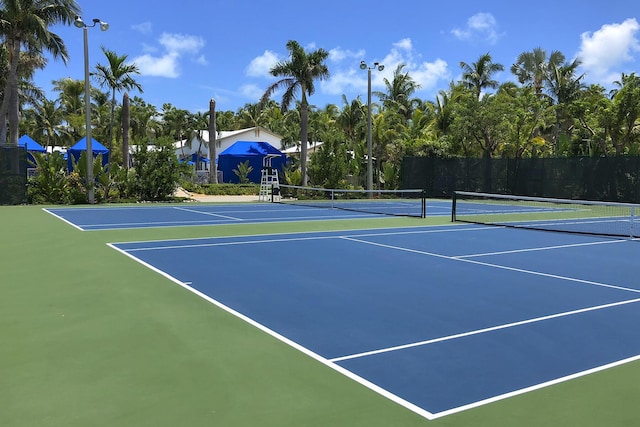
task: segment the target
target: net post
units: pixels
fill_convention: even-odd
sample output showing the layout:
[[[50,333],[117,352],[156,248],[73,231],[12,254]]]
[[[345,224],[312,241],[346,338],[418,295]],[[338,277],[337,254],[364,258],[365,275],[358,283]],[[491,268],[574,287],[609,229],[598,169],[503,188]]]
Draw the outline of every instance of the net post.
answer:
[[[454,191],[452,197],[452,203],[451,218],[451,222],[456,222],[456,211],[457,193],[458,192]]]
[[[634,237],[635,232],[634,230],[635,212],[635,208],[633,205],[631,208],[630,228],[630,238],[633,239]]]
[[[423,189],[421,193],[421,218],[426,218],[426,190]]]

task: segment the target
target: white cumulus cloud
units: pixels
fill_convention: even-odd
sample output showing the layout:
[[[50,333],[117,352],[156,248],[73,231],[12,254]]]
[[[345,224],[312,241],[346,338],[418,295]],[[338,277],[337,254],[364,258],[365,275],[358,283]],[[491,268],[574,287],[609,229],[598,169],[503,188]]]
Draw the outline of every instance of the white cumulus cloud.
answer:
[[[421,55],[417,53],[410,38],[405,38],[393,43],[388,53],[381,59],[372,58],[368,64],[372,65],[374,60],[385,66],[383,71],[372,70],[372,87],[376,90],[384,90],[385,86],[384,79],[392,81],[394,72],[400,65],[404,65],[401,71],[403,73],[409,73],[410,77],[420,86],[420,92],[433,90],[440,81],[450,79],[450,73],[447,62],[437,58],[431,62],[422,60]],[[322,92],[337,96],[348,92],[362,93],[366,98],[368,82],[367,73],[359,69],[359,61],[354,61],[346,56],[343,62],[332,69],[330,79],[321,83]],[[421,95],[416,92],[416,96]]]
[[[185,55],[191,55],[194,62],[202,65],[206,65],[206,58],[200,52],[205,45],[205,41],[200,37],[191,35],[163,33],[158,41],[162,48],[155,52],[151,52],[137,57],[132,60],[138,67],[142,75],[159,77],[176,78],[180,76],[181,72],[180,66],[181,60]]]
[[[152,31],[152,23],[147,21],[139,24],[135,24],[131,26],[131,28],[143,34],[150,34]]]
[[[623,64],[634,61],[634,55],[638,56],[640,52],[640,42],[637,36],[640,29],[640,25],[635,18],[630,18],[621,23],[616,23],[603,25],[600,29],[592,33],[587,31],[581,35],[581,44],[578,54],[580,60],[589,80],[607,84],[619,79],[620,75],[619,69]]]
[[[493,15],[489,13],[480,12],[468,18],[466,27],[462,28],[456,28],[450,31],[455,37],[461,40],[470,40],[483,39],[492,44],[496,43],[500,37],[497,21]]]
[[[279,60],[278,55],[271,51],[266,50],[263,54],[253,59],[249,64],[246,70],[246,75],[252,77],[270,77],[270,70]]]

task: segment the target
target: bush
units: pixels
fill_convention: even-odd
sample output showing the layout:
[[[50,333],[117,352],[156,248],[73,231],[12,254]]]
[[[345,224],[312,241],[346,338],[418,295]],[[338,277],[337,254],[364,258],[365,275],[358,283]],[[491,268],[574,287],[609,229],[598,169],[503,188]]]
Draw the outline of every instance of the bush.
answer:
[[[201,191],[197,192],[209,195],[257,195],[259,192],[259,184],[204,184],[200,186]]]
[[[134,155],[134,164],[135,174],[133,178],[133,189],[135,196],[141,200],[152,201],[170,200],[179,183],[181,175],[187,172],[188,165],[179,163],[175,155],[173,144],[169,141],[157,140],[155,146],[155,150],[149,150],[146,143],[138,146],[138,150]]]

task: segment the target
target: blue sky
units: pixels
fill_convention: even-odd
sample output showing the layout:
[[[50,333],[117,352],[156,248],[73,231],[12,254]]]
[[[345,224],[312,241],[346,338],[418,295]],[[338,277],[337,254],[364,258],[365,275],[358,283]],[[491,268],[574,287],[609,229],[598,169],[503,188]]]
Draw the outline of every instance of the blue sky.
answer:
[[[358,0],[303,2],[291,0],[249,1],[189,0],[159,2],[144,0],[117,0],[103,1],[77,0],[86,23],[97,17],[111,25],[105,33],[96,28],[89,29],[90,66],[107,63],[100,46],[108,48],[136,63],[142,73],[136,77],[145,93],[132,92],[160,109],[164,102],[193,112],[207,110],[210,98],[216,99],[218,110],[236,110],[248,103],[257,102],[267,86],[276,80],[268,74],[275,61],[287,59],[286,42],[294,39],[308,50],[322,48],[331,53],[327,62],[331,77],[318,83],[310,102],[321,109],[330,103],[342,106],[343,93],[349,102],[359,96],[366,103],[367,91],[367,72],[359,69],[360,60],[385,64],[384,72],[372,72],[372,90],[384,90],[383,78],[391,79],[394,70],[401,63],[421,88],[415,95],[426,100],[434,100],[437,92],[460,78],[460,62],[472,63],[489,51],[494,61],[505,65],[505,71],[495,77],[500,81],[515,80],[509,69],[519,54],[540,47],[549,53],[558,49],[570,60],[578,56],[583,62],[580,72],[586,74],[585,83],[600,83],[609,89],[622,73],[640,72],[640,12],[627,0],[616,0],[588,2],[571,0],[539,0],[535,2],[475,1],[410,1],[399,4]],[[51,81],[67,77],[84,79],[82,31],[74,27],[53,27],[64,40],[71,56],[68,65],[52,59],[46,69],[36,73],[35,82],[53,98]]]

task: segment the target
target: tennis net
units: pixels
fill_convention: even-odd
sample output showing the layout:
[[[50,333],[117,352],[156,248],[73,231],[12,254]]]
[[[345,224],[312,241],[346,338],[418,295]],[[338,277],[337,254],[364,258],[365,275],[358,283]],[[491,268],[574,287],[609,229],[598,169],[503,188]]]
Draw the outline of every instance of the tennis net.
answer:
[[[333,209],[339,209],[364,213],[425,218],[426,213],[426,202],[423,190],[369,190],[333,189],[297,186],[281,184],[272,190],[272,201],[280,203]]]
[[[483,224],[584,234],[628,237],[632,238],[640,237],[640,205],[623,203],[544,198],[467,192],[454,192],[452,208],[452,221],[456,221]]]

